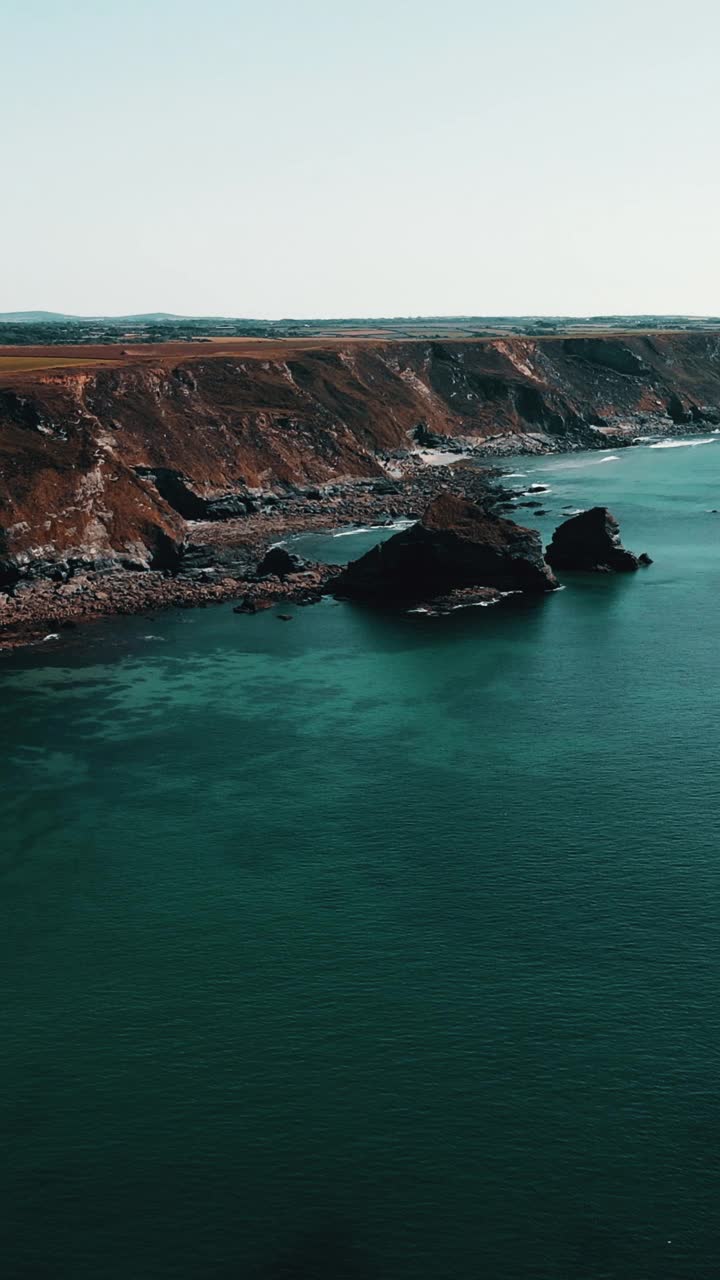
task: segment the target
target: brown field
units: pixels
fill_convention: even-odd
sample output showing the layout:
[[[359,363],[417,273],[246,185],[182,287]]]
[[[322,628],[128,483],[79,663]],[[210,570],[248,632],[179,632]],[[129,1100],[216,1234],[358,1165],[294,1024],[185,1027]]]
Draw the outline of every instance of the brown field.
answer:
[[[30,370],[30,371],[53,368],[61,368],[88,365],[86,360],[63,357],[50,358],[40,354],[34,355],[10,355],[2,353],[0,357],[0,374],[4,371],[11,372]],[[96,359],[92,361],[93,367],[113,362],[109,359]]]
[[[489,333],[478,339],[461,331],[444,331],[441,339],[420,329],[413,333],[409,326],[406,334],[376,329],[346,331],[343,335],[281,338],[230,337],[160,343],[30,346],[0,345],[0,385],[18,381],[18,375],[48,372],[92,370],[102,367],[121,367],[148,364],[165,368],[180,360],[227,356],[259,359],[278,358],[283,359],[312,350],[330,351],[347,349],[348,345],[380,345],[390,342],[413,342],[439,340],[467,343],[496,340],[523,341],[523,335],[505,332]],[[692,336],[684,330],[568,330],[552,335],[534,335],[529,339],[546,345],[571,336],[614,338],[637,338],[657,333],[667,337],[676,332]],[[694,330],[695,337],[704,334],[704,330]]]
[[[0,382],[7,382],[12,375],[63,369],[88,371],[100,367],[120,367],[144,364],[167,366],[181,359],[225,356],[263,358],[282,358],[312,349],[336,350],[347,347],[347,338],[294,338],[290,339],[228,338],[203,341],[155,343],[122,346],[118,344],[59,346],[0,346]],[[353,343],[387,341],[388,337],[355,335],[349,340]]]

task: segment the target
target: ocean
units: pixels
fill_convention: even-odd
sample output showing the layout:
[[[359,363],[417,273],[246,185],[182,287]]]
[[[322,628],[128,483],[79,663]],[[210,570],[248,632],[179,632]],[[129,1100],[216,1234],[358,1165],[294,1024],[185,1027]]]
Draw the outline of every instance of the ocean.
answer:
[[[705,1280],[720,1266],[718,1153],[720,1045],[720,777],[717,764],[720,606],[720,434],[619,451],[511,460],[509,485],[544,483],[545,517],[520,507],[516,517],[548,535],[573,509],[607,504],[620,521],[624,545],[654,557],[653,567],[625,576],[562,575],[563,591],[429,619],[332,602],[238,617],[229,605],[96,623],[40,647],[0,655],[4,757],[2,800],[2,1106],[5,1158],[0,1179],[2,1276],[85,1280]],[[352,559],[381,535],[371,530],[347,536],[309,535],[292,541],[307,555]]]

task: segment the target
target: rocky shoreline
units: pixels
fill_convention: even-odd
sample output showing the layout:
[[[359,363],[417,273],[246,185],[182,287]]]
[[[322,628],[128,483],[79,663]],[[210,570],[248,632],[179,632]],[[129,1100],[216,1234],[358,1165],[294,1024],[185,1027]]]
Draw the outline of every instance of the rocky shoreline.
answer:
[[[441,491],[469,498],[488,509],[497,510],[511,506],[512,491],[498,484],[500,470],[464,460],[439,466],[413,465],[389,482],[348,481],[284,497],[239,520],[188,522],[188,537],[177,570],[77,569],[64,581],[42,576],[22,580],[0,595],[0,650],[45,642],[80,624],[116,615],[131,615],[160,609],[201,607],[225,601],[237,601],[238,611],[249,613],[283,602],[301,606],[319,600],[331,569],[327,566],[310,566],[303,572],[287,578],[258,572],[258,564],[272,544],[298,534],[350,526],[387,525],[400,518],[419,518],[427,504]]]
[[[717,334],[647,334],[586,338],[530,338],[291,341],[212,352],[122,351],[111,361],[102,346],[65,366],[4,369],[0,382],[0,648],[34,641],[84,619],[228,599],[257,608],[266,600],[310,601],[320,589],[321,571],[307,570],[302,583],[256,572],[267,547],[297,533],[418,519],[442,490],[501,515],[512,495],[498,488],[496,468],[512,456],[624,447],[652,434],[686,435],[716,429],[720,419],[720,351]],[[526,493],[522,505],[528,507],[542,495]]]
[[[260,562],[272,546],[298,534],[359,526],[387,526],[402,518],[420,520],[428,505],[441,493],[470,501],[494,518],[521,508],[534,508],[542,515],[542,485],[513,489],[500,482],[504,470],[492,464],[481,444],[428,438],[422,450],[397,451],[384,478],[345,478],[317,487],[286,486],[285,492],[268,492],[245,515],[185,521],[185,538],[171,568],[119,567],[116,560],[100,566],[40,563],[26,576],[0,592],[0,650],[61,640],[64,631],[111,616],[134,615],[166,608],[194,608],[231,601],[237,613],[254,613],[281,603],[303,606],[316,602],[325,594],[336,567],[310,564],[288,577],[261,570]],[[476,602],[491,602],[507,592],[470,593],[465,588],[435,602],[441,613]],[[637,441],[629,436],[623,443],[629,445]]]
[[[344,479],[316,488],[291,487],[283,494],[271,494],[242,517],[186,521],[186,538],[173,569],[121,569],[113,562],[101,567],[74,566],[69,570],[45,565],[0,593],[0,650],[62,640],[63,633],[83,624],[114,616],[141,614],[167,608],[196,608],[231,601],[236,614],[252,614],[283,603],[300,606],[316,603],[327,593],[347,597],[345,565],[294,563],[291,571],[284,572],[293,558],[286,552],[274,553],[271,548],[298,534],[344,528],[391,525],[403,518],[419,522],[406,537],[396,534],[391,543],[412,542],[431,506],[438,503],[470,505],[498,529],[502,526],[504,551],[513,543],[508,530],[538,542],[529,559],[540,549],[539,535],[502,517],[524,507],[542,512],[544,485],[531,484],[516,490],[501,482],[504,470],[489,464],[478,446],[465,453],[455,441],[440,460],[437,441],[429,441],[423,457],[413,450],[394,459],[394,475],[381,479]],[[555,558],[556,541],[548,549],[548,563],[564,567],[625,568],[651,562],[648,556],[633,557],[620,546],[614,517],[599,507],[563,524],[555,533],[562,542],[563,531],[578,526],[581,555],[577,563]],[[516,592],[517,583],[481,581],[475,587],[460,579],[435,594],[428,607],[422,592],[417,596],[415,611],[441,613],[476,604],[489,604]],[[587,549],[584,544],[586,522],[597,515],[601,520]],[[616,565],[609,552],[616,541]]]

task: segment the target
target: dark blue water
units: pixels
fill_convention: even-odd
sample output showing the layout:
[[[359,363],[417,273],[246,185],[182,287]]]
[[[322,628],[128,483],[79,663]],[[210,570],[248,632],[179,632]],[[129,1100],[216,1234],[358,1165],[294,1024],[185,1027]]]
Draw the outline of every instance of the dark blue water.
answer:
[[[720,785],[716,760],[720,603],[720,515],[720,445],[704,446],[519,461],[515,468],[548,485],[546,533],[567,507],[606,501],[620,518],[626,545],[655,557],[653,568],[624,578],[580,577],[552,597],[429,619],[381,616],[334,602],[294,611],[293,621],[233,615],[230,606],[103,624],[41,649],[2,657],[3,1113],[6,1158],[0,1184],[3,1276],[77,1280],[211,1277],[548,1280],[692,1280],[716,1275],[720,1253],[718,1162],[720,1035]],[[345,558],[372,535],[338,540]],[[313,540],[314,554],[326,553],[333,539]]]

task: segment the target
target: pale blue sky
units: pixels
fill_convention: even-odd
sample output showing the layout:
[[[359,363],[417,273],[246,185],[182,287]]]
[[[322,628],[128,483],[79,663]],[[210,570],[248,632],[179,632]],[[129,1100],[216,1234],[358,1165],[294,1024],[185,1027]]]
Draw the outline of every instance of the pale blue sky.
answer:
[[[0,132],[2,258],[0,310],[43,308],[89,313],[154,310],[263,316],[646,312],[720,313],[720,168],[718,164],[720,8],[715,0],[497,0],[271,0],[1,0]]]

